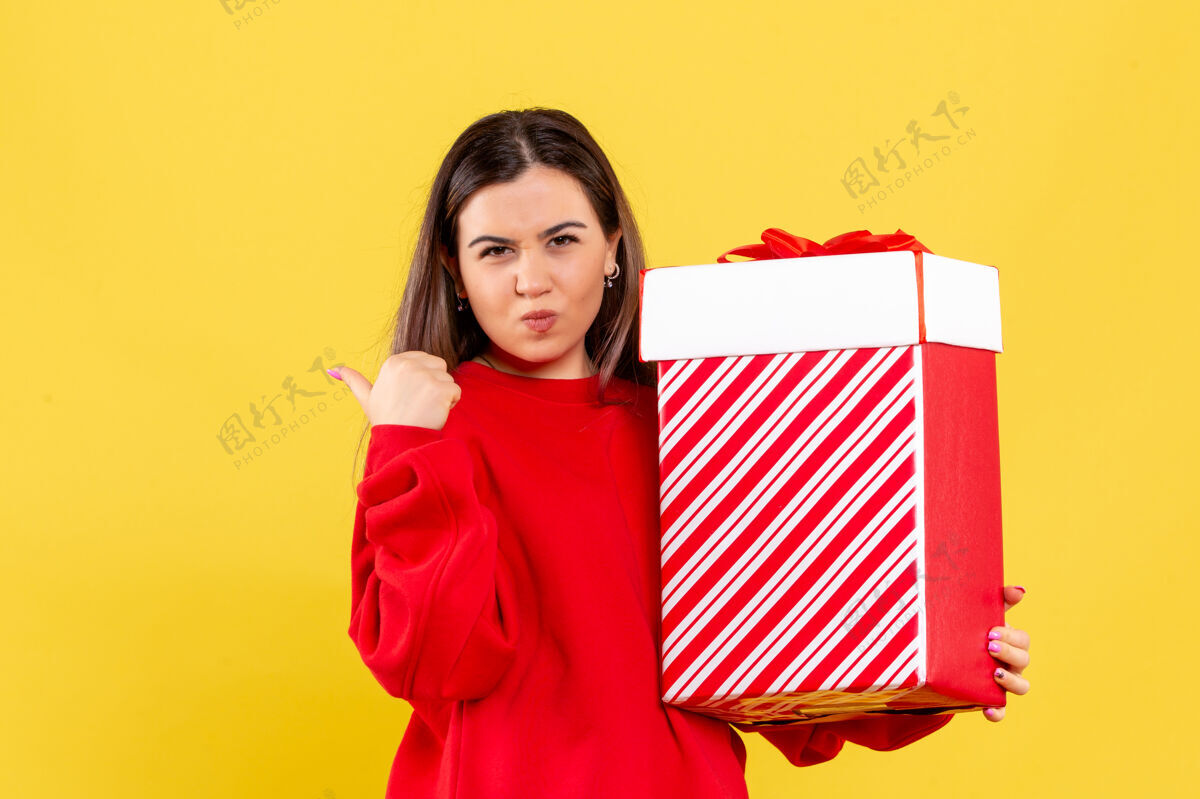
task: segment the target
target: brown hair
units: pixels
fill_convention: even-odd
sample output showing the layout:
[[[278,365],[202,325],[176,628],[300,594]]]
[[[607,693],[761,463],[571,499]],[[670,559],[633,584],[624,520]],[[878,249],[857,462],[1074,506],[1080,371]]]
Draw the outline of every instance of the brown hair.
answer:
[[[599,220],[606,239],[621,229],[616,258],[621,270],[612,287],[605,290],[600,308],[584,339],[588,354],[598,365],[600,404],[621,404],[605,398],[605,390],[614,375],[649,387],[656,384],[656,365],[640,362],[637,317],[639,298],[638,274],[646,264],[641,237],[625,194],[605,154],[581,122],[562,110],[536,107],[492,113],[471,124],[450,147],[433,181],[400,306],[393,321],[389,356],[412,350],[421,350],[444,358],[450,371],[483,351],[488,339],[469,308],[459,313],[453,278],[440,256],[439,244],[452,254],[457,253],[457,216],[473,193],[489,185],[514,181],[533,165],[552,167],[572,175],[580,183]],[[359,451],[370,429],[367,422],[360,437]]]

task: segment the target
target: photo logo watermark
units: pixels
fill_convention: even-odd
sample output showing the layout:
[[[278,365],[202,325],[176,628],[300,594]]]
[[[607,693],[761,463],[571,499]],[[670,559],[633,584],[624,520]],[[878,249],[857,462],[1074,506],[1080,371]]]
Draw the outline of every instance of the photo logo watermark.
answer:
[[[844,171],[840,181],[843,188],[856,203],[860,214],[886,200],[928,170],[943,162],[958,150],[972,142],[977,137],[974,128],[959,125],[971,107],[960,104],[958,93],[951,91],[937,105],[929,116],[937,121],[928,128],[913,117],[906,125],[907,136],[900,136],[893,145],[891,137],[886,138],[882,146],[876,145],[873,149],[873,159],[870,163],[862,157],[855,158]],[[922,151],[922,142],[926,143]]]
[[[285,440],[290,433],[295,433],[330,407],[328,400],[338,402],[353,395],[347,386],[326,374],[325,369],[343,367],[344,363],[334,362],[335,350],[327,346],[312,362],[305,373],[314,373],[316,377],[301,377],[311,386],[316,382],[330,390],[313,390],[302,387],[294,375],[287,375],[280,384],[284,390],[268,399],[266,394],[261,394],[259,400],[247,402],[249,425],[244,422],[241,413],[234,412],[222,423],[216,436],[219,443],[237,470],[248,464]],[[301,409],[298,405],[298,397],[309,407]],[[282,402],[283,398],[287,400],[287,407]]]
[[[960,565],[955,559],[958,554],[968,550],[965,546],[950,549],[944,539],[926,553],[926,568],[916,567],[916,582],[939,582],[954,579],[954,575],[960,571]],[[875,607],[876,603],[891,585],[875,586],[856,609],[846,616],[839,626],[841,632],[848,633],[872,609],[876,615],[884,611]],[[915,616],[918,607],[915,603],[907,609],[894,621],[893,625],[902,626]],[[870,641],[863,641],[852,650],[857,655],[861,655],[874,643]],[[869,623],[875,623],[881,619],[873,618]]]
[[[279,5],[282,0],[219,0],[220,4],[227,14],[231,16],[235,29],[239,30],[261,18],[274,7]]]

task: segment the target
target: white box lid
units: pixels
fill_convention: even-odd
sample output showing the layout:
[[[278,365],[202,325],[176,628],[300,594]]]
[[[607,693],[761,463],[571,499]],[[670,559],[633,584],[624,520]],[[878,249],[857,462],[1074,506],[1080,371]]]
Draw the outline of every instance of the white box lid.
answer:
[[[917,269],[922,270],[925,340],[1002,352],[997,268],[927,253],[889,251],[652,268],[641,271],[640,358],[645,361],[920,344]]]

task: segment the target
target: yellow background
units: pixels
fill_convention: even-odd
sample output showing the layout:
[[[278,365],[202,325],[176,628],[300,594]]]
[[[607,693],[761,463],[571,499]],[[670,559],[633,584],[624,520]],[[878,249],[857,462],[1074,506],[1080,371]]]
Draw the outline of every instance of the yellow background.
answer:
[[[578,115],[607,150],[634,205],[654,265],[706,262],[774,225],[819,241],[852,229],[911,232],[937,253],[999,266],[1005,351],[998,359],[1007,580],[1029,588],[1009,622],[1032,632],[1031,693],[1013,697],[1000,724],[973,713],[908,749],[882,754],[849,745],[833,763],[797,770],[759,736],[748,735],[750,796],[930,794],[939,796],[1190,795],[1199,776],[1193,703],[1197,569],[1195,306],[1200,283],[1188,233],[1196,223],[1196,11],[1182,3],[835,4],[471,3],[248,2],[237,21],[214,0],[195,4],[7,3],[0,13],[0,237],[5,355],[2,589],[5,644],[0,789],[2,796],[380,798],[409,710],[375,684],[347,637],[354,456],[363,414],[348,398],[301,396],[272,405],[293,434],[238,469],[217,436],[226,419],[281,394],[289,376],[306,392],[335,390],[310,366],[325,354],[375,375],[430,179],[453,137],[479,116],[505,108],[551,105]],[[910,119],[937,136],[950,125],[934,108],[954,92],[974,139],[862,213],[840,180],[850,162],[905,137]]]

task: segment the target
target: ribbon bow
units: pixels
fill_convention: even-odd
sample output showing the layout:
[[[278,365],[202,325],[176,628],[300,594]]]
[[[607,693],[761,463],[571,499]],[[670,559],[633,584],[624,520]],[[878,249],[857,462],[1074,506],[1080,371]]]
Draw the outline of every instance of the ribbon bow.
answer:
[[[833,237],[823,244],[791,234],[779,228],[768,228],[762,234],[762,243],[736,247],[718,257],[717,262],[728,263],[728,255],[743,255],[755,260],[906,250],[933,254],[930,250],[913,237],[899,229],[893,234],[871,234],[869,230],[852,231]]]
[[[727,255],[743,255],[755,260],[908,250],[914,253],[918,314],[918,342],[926,342],[926,335],[923,293],[923,253],[934,253],[913,237],[899,229],[893,234],[871,234],[869,230],[852,231],[833,237],[823,244],[791,234],[778,228],[768,228],[762,234],[762,243],[737,247],[719,256],[716,262],[729,263]]]

